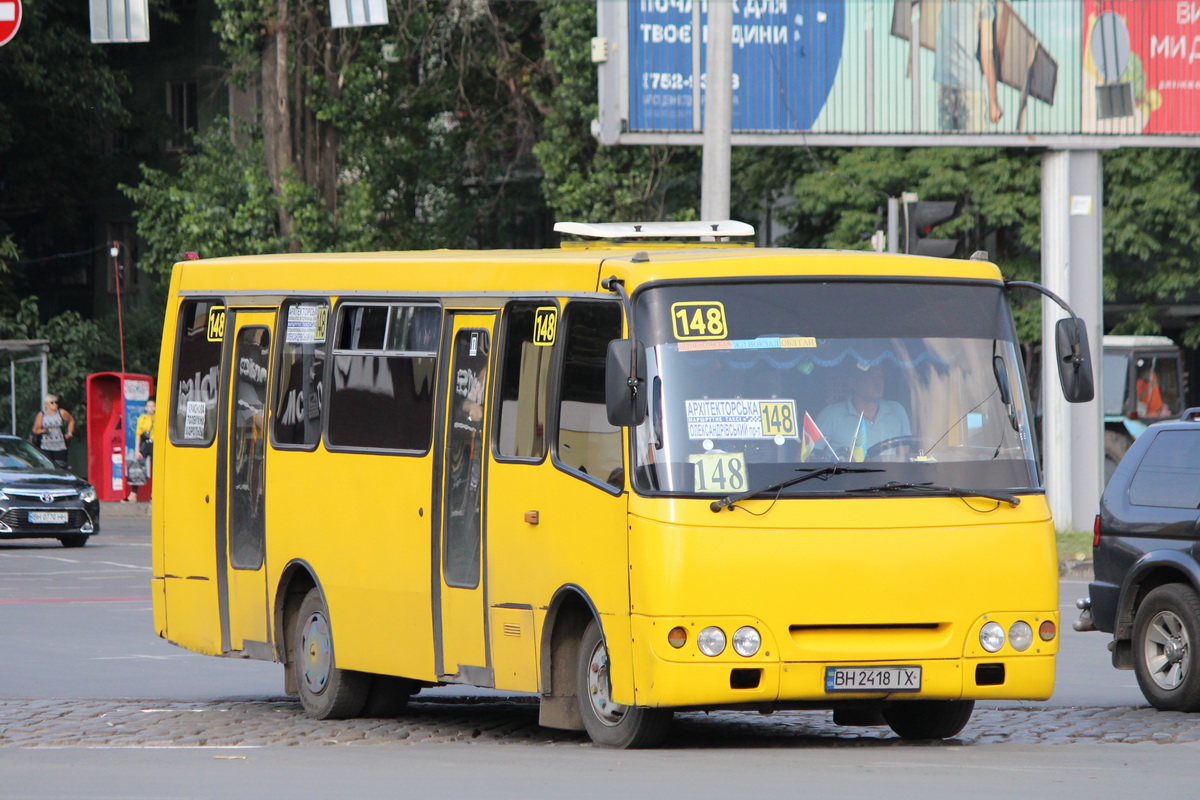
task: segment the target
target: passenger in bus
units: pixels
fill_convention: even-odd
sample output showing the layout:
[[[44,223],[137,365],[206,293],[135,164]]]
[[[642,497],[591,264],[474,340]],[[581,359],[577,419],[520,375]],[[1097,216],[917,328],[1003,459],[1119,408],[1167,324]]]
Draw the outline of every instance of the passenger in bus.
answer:
[[[849,393],[846,399],[827,406],[818,413],[815,423],[838,454],[848,457],[861,419],[866,430],[866,449],[890,440],[911,435],[910,421],[906,411],[899,402],[884,398],[884,378],[882,368],[859,362],[850,370]]]

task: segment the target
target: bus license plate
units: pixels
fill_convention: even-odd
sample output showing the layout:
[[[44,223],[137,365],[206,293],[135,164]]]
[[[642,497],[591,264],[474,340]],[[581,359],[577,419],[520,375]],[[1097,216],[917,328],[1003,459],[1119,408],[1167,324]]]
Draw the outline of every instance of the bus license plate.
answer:
[[[30,523],[57,524],[67,523],[69,514],[65,511],[30,511],[28,517]]]
[[[860,667],[838,666],[825,668],[825,689],[826,693],[845,692],[919,692],[921,688],[921,666],[878,666]]]

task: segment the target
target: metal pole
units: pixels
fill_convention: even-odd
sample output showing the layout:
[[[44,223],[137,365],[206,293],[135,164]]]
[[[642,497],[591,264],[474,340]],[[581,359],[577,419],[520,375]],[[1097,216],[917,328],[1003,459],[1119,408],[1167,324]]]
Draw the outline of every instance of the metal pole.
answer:
[[[48,345],[46,345],[47,349],[40,354],[40,384],[41,394],[39,398],[39,407],[42,399],[49,393],[48,380]]]
[[[11,432],[14,437],[17,433],[16,428],[16,405],[15,360],[10,359],[10,389],[11,427]]]
[[[889,197],[887,207],[887,249],[889,253],[900,253],[899,240],[899,202],[897,198]]]
[[[733,0],[708,0],[707,45],[707,71],[705,99],[702,176],[701,219],[713,221],[730,219],[732,96],[732,40]]]
[[[120,276],[119,255],[121,242],[113,240],[110,251],[113,261],[114,275],[116,291],[120,348],[121,368],[121,373],[124,375],[126,371],[125,354],[123,332],[122,293]]]
[[[910,27],[910,79],[912,94],[912,131],[918,134],[921,130],[921,102],[920,79],[920,21],[921,15],[920,0],[913,0]]]

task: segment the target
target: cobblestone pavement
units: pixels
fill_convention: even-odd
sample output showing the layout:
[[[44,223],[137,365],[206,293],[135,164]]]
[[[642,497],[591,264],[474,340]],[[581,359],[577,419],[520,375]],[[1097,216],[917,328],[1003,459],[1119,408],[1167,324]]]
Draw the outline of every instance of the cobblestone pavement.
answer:
[[[0,747],[240,747],[314,745],[416,745],[463,742],[579,747],[589,745],[584,734],[546,729],[537,725],[537,706],[532,698],[414,698],[401,718],[316,721],[304,716],[297,700],[283,698],[159,704],[122,700],[0,700]],[[1024,708],[979,708],[955,744],[1179,743],[1200,741],[1200,716],[1138,708]],[[678,713],[668,748],[879,746],[901,744],[885,727],[838,727],[827,712],[780,712],[767,716],[752,712]]]

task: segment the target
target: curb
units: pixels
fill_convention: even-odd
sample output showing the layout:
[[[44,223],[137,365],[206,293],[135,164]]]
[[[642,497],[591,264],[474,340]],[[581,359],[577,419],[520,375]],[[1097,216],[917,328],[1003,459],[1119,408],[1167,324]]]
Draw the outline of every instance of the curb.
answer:
[[[151,502],[123,503],[119,502],[100,502],[100,517],[102,521],[106,519],[149,519],[151,514]]]

